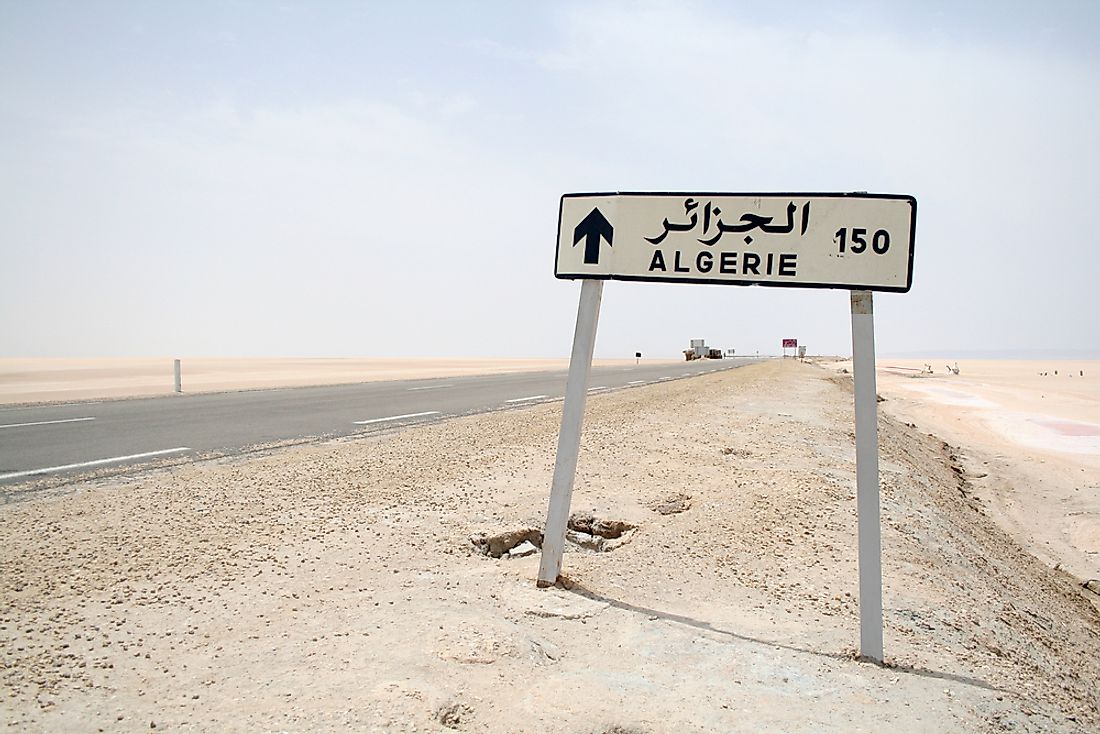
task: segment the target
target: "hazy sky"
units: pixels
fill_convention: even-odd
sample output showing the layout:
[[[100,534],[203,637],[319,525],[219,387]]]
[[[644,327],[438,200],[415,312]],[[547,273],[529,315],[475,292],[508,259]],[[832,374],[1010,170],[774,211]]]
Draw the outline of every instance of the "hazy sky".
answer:
[[[0,2],[0,356],[344,356],[435,355],[566,356],[571,340],[580,283],[553,279],[558,196],[572,191],[869,191],[914,194],[919,206],[912,292],[875,295],[879,353],[938,349],[1100,349],[1100,141],[1100,3],[891,3],[321,2]],[[611,282],[606,286],[596,354],[673,356],[696,337],[743,352],[777,352],[781,337],[797,337],[814,352],[851,352],[847,292]]]

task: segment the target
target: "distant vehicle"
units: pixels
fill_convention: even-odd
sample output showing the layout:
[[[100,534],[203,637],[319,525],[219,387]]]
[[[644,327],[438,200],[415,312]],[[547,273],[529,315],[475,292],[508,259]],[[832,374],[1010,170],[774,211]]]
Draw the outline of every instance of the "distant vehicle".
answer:
[[[709,347],[702,343],[704,340],[692,340],[692,348],[683,351],[686,361],[692,361],[698,359],[723,359],[725,355],[721,349]],[[699,341],[699,344],[694,343]]]

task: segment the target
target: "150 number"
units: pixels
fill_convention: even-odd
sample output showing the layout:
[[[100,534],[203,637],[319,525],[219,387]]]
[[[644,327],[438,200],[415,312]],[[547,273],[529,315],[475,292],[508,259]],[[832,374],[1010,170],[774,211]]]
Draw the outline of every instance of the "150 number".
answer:
[[[867,238],[868,230],[864,228],[841,228],[835,233],[834,240],[839,242],[839,253],[851,252],[855,254],[863,253],[869,247]],[[890,244],[890,237],[889,232],[883,229],[878,229],[871,237],[870,246],[874,253],[881,255],[888,251]]]

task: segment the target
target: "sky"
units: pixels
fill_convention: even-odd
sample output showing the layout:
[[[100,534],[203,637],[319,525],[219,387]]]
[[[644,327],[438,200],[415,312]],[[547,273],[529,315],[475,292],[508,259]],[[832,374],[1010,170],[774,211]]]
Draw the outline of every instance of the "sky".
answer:
[[[865,191],[914,195],[918,206],[912,290],[874,295],[878,353],[1100,351],[1100,181],[1100,49],[1100,4],[1085,2],[758,3],[754,2],[64,2],[0,0],[0,357],[255,356],[439,356],[568,357],[581,285],[553,277],[558,207],[562,193],[593,191]],[[596,355],[674,357],[695,337],[742,354],[778,352],[781,338],[797,338],[813,353],[851,353],[849,293],[836,290],[610,282],[605,286]]]

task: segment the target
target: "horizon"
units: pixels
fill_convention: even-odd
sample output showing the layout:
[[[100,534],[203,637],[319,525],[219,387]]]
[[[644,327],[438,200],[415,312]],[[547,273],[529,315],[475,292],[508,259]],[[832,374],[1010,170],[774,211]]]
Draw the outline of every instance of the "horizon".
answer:
[[[258,355],[208,354],[93,355],[56,357],[52,356],[0,356],[0,363],[7,361],[148,361],[181,359],[258,361],[269,360],[331,360],[335,361],[408,359],[415,360],[496,361],[569,361],[569,353],[556,356],[495,355],[395,354],[385,355],[366,355],[280,354]],[[1077,350],[1007,349],[955,350],[941,349],[895,351],[876,351],[876,361],[884,359],[944,359],[1006,361],[1031,361],[1049,359],[1084,361],[1100,360],[1100,350],[1083,349]],[[794,357],[793,353],[785,355],[780,351],[755,350],[726,355],[722,359],[761,357]],[[678,352],[643,354],[642,360],[681,361],[683,357],[682,350]],[[828,358],[851,359],[851,352],[816,352],[807,350],[806,358]],[[594,361],[630,361],[636,359],[633,353],[619,355],[595,356]]]

